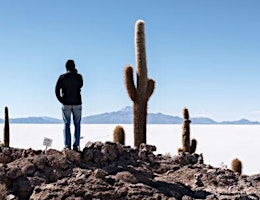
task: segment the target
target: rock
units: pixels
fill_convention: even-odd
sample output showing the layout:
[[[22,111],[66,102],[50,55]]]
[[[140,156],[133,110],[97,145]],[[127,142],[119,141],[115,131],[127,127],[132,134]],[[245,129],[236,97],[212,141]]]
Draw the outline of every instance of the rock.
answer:
[[[10,156],[3,154],[5,153],[0,153],[0,163],[7,163],[11,161],[11,157],[8,157]]]
[[[64,154],[65,158],[74,163],[78,163],[79,162],[81,158],[81,154],[80,153],[73,150],[68,149],[64,149],[63,152],[63,156]]]
[[[199,159],[201,160],[199,161],[203,163],[203,159],[202,154],[200,155],[195,154],[191,154],[187,152],[180,152],[180,154],[179,155],[173,156],[173,162],[176,164],[178,164],[182,166],[189,165],[189,164],[193,165],[197,163],[198,163]]]
[[[135,184],[136,183],[138,182],[135,176],[129,172],[128,171],[125,171],[117,173],[115,177],[116,181],[121,181]]]
[[[124,150],[123,145],[122,145],[118,143],[117,142],[117,146],[116,146],[119,156],[121,156],[122,155]]]
[[[99,150],[94,150],[93,153],[93,159],[94,163],[99,164],[103,164],[107,161],[107,157]]]
[[[155,163],[156,162],[156,158],[154,154],[150,154],[147,156],[147,160],[151,163]]]
[[[16,166],[11,166],[8,170],[6,174],[7,177],[11,179],[15,179],[21,176],[22,174],[22,172],[20,168]]]
[[[10,194],[8,196],[7,194],[6,200],[19,200],[18,197],[14,196],[16,195]]]
[[[151,179],[152,179],[154,175],[152,171],[151,170],[148,166],[136,167],[129,166],[128,169],[131,174],[134,175],[134,176],[137,181],[137,182],[142,183],[148,184]]]
[[[157,150],[156,146],[142,143],[140,146],[140,150],[144,150],[149,153],[152,153],[156,151]]]
[[[32,176],[34,177],[27,177],[30,182],[32,188],[36,188],[35,187],[40,185],[47,182],[46,181],[44,178],[43,178],[36,176]]]
[[[31,193],[33,189],[31,185],[31,183],[27,176],[22,176],[20,177],[16,180],[13,182],[14,194],[16,194],[19,198],[20,199],[29,199]]]
[[[94,143],[94,149],[96,149],[101,150],[101,149],[104,144],[100,141],[98,141]]]
[[[16,200],[21,199],[39,199],[43,200],[52,199],[62,199],[66,200],[73,199],[79,200],[94,199],[150,199],[157,199],[168,200],[181,199],[185,200],[196,199],[243,199],[258,200],[260,197],[260,174],[250,176],[237,174],[226,168],[217,168],[204,164],[202,155],[185,153],[175,156],[169,156],[157,155],[153,153],[156,148],[151,145],[141,145],[139,149],[133,148],[111,142],[89,142],[81,153],[70,150],[64,150],[61,152],[54,149],[50,149],[46,151],[37,151],[30,149],[0,148],[0,154],[4,163],[0,163],[0,182],[7,186],[8,194],[8,198]]]
[[[182,200],[193,200],[193,198],[189,196],[185,195],[182,197]]]
[[[177,199],[181,199],[184,195],[191,196],[192,198],[193,194],[193,193],[191,189],[183,184],[179,183],[171,183],[160,181],[158,181],[154,184],[156,184],[156,188],[160,191],[164,192],[167,196],[171,196],[177,198]]]
[[[0,163],[5,163],[5,164],[10,162],[12,161],[11,157],[11,153],[12,153],[10,149],[11,148],[5,147],[0,147]]]
[[[102,145],[101,151],[104,155],[105,156],[106,156],[109,161],[113,161],[117,158],[118,154],[118,153],[117,149],[115,145],[112,145],[108,143],[106,143],[103,147]]]
[[[66,168],[67,170],[68,164],[66,157],[62,154],[54,154],[52,155],[48,155],[47,158],[50,165],[51,166],[55,168],[61,169],[65,170]]]
[[[76,174],[75,177],[75,182],[77,182],[79,184],[83,184],[85,183],[87,178],[92,174],[94,173],[90,170],[83,169],[79,168],[75,168],[74,170],[73,168],[73,173],[71,174]]]
[[[83,151],[82,155],[83,153],[83,160],[84,162],[88,162],[92,160],[94,155],[94,154],[92,149],[84,148]]]
[[[27,162],[26,164],[22,166],[21,170],[22,174],[27,175],[31,175],[36,171],[36,167],[30,162]]]
[[[85,144],[85,148],[93,148],[94,147],[94,143],[89,141]]]
[[[195,180],[195,185],[199,187],[205,186],[204,185],[202,181],[202,176],[204,176],[200,173],[196,173],[198,174],[194,174]]]
[[[42,170],[43,170],[48,163],[48,160],[46,155],[41,155],[34,157],[33,162],[33,163],[37,169]]]
[[[104,177],[108,175],[108,173],[107,172],[101,169],[96,169],[94,172],[94,176],[97,178],[106,178]]]
[[[144,161],[147,159],[147,151],[145,150],[140,150],[138,154],[139,159],[140,159]]]

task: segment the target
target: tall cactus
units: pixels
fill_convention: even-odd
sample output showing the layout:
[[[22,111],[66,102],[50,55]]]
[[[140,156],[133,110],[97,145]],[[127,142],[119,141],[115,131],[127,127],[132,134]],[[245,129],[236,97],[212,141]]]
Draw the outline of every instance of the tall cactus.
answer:
[[[189,113],[187,108],[184,108],[183,111],[183,124],[182,141],[182,146],[183,146],[181,150],[185,152],[194,153],[196,149],[197,143],[198,142],[194,139],[193,138],[191,142],[190,139],[190,126]]]
[[[8,147],[9,147],[9,143],[10,139],[8,138],[10,138],[9,127],[9,118],[8,111],[8,107],[5,107],[5,122],[4,127],[3,142],[3,146]]]
[[[134,119],[134,146],[138,148],[141,143],[146,143],[146,134],[147,112],[147,105],[148,101],[154,90],[155,84],[154,80],[148,78],[147,73],[146,55],[145,44],[145,32],[144,21],[138,20],[135,25],[135,43],[136,63],[137,71],[136,69],[137,81],[136,87],[135,85],[133,75],[133,68],[129,65],[125,67],[125,82],[127,91],[130,98],[133,102],[134,106],[133,105]]]

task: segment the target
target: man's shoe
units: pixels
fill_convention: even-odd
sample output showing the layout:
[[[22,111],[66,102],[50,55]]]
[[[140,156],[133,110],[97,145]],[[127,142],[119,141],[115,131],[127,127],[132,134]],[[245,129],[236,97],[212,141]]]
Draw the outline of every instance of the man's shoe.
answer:
[[[69,150],[71,150],[71,148],[67,146],[65,146],[64,149]]]
[[[79,152],[80,151],[79,147],[74,146],[73,149],[74,151]]]

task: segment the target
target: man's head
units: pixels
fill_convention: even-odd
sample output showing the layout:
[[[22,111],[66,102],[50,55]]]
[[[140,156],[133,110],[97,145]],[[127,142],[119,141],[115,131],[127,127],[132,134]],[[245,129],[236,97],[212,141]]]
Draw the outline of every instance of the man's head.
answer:
[[[75,65],[74,60],[68,60],[66,63],[66,70],[69,71],[74,71],[75,69]]]

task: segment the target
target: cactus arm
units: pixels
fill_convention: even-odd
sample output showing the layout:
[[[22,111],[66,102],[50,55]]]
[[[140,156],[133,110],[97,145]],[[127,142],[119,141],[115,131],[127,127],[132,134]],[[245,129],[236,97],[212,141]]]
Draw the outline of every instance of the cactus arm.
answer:
[[[141,72],[139,73],[144,72],[144,74],[147,74],[146,54],[145,41],[145,32],[144,21],[140,20],[139,19],[136,23],[135,32],[135,46],[136,62],[138,69],[139,67],[138,71]]]
[[[131,100],[134,102],[136,101],[136,95],[137,91],[135,87],[133,75],[133,68],[131,66],[127,66],[126,68],[125,66],[125,83],[128,94]]]
[[[148,80],[148,81],[146,93],[146,98],[147,102],[148,100],[153,93],[155,86],[155,81],[151,79]]]
[[[196,139],[192,139],[191,142],[190,148],[190,152],[191,154],[195,153],[197,145],[197,143]]]

